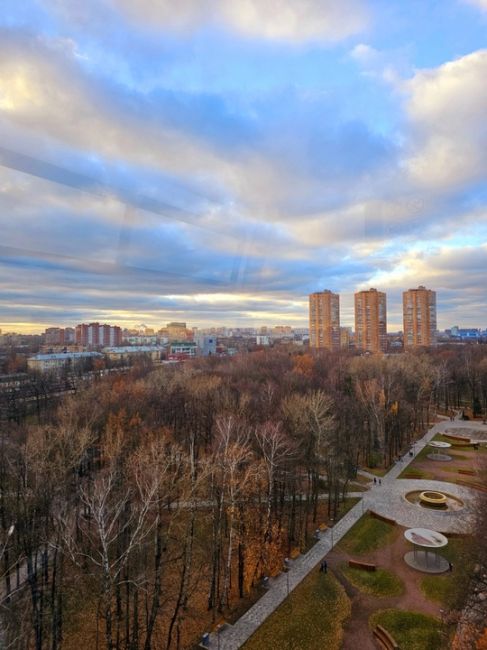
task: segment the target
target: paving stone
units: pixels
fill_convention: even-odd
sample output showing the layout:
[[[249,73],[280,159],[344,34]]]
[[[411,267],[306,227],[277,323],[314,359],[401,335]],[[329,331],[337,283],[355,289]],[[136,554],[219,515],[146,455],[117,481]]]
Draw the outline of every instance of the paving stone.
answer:
[[[472,502],[476,492],[465,487],[440,481],[405,479],[398,479],[399,474],[415,459],[407,452],[381,480],[382,484],[373,485],[367,493],[357,493],[361,499],[334,527],[321,533],[319,541],[305,554],[296,559],[288,573],[283,573],[270,580],[270,588],[233,626],[228,626],[219,633],[211,633],[209,649],[214,650],[236,650],[242,646],[266,619],[288,596],[288,583],[290,592],[313,570],[332,548],[332,538],[335,545],[360,518],[367,509],[397,521],[401,526],[430,528],[443,532],[464,532],[470,529],[473,524],[473,515]],[[407,501],[405,493],[417,490],[440,490],[460,499],[466,504],[463,509],[455,512],[433,511]],[[436,435],[451,427],[451,420],[445,419],[433,426],[414,447],[416,454]],[[455,426],[466,430],[472,427],[472,423],[455,419]],[[487,425],[475,424],[475,430],[487,433]],[[359,471],[373,480],[374,475],[363,471]]]

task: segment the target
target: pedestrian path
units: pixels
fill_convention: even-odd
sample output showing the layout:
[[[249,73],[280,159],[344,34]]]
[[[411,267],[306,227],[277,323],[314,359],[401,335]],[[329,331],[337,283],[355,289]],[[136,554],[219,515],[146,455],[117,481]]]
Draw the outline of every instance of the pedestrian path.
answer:
[[[309,551],[292,562],[289,571],[269,580],[269,590],[244,614],[232,625],[227,625],[218,633],[211,634],[207,647],[211,650],[238,650],[287,597],[292,590],[318,565],[333,547],[369,509],[398,520],[400,524],[407,526],[418,526],[418,522],[444,531],[465,530],[471,513],[467,512],[460,522],[450,517],[435,520],[435,515],[441,516],[446,514],[420,510],[412,504],[408,504],[403,497],[404,491],[421,489],[438,489],[438,485],[444,488],[445,482],[397,479],[399,475],[409,463],[413,461],[417,452],[430,442],[433,437],[452,425],[450,419],[437,422],[414,446],[413,456],[407,453],[381,478],[382,484],[373,485],[369,491],[364,493],[356,493],[361,499],[333,528],[329,528],[319,535],[319,540]],[[462,498],[471,493],[468,489],[452,484],[447,484],[449,493]],[[455,419],[455,426],[472,427],[472,423]],[[374,475],[360,470],[361,474],[373,479]]]

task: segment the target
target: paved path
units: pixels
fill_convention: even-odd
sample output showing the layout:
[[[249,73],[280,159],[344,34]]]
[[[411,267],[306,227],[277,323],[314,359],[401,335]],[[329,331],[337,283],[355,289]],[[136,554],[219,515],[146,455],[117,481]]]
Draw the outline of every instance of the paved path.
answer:
[[[465,531],[470,524],[472,515],[469,507],[452,514],[427,510],[409,502],[403,497],[406,492],[420,489],[442,489],[453,495],[463,499],[471,499],[472,491],[454,484],[436,481],[398,479],[399,474],[415,458],[406,453],[382,479],[382,485],[373,485],[369,492],[357,494],[362,498],[334,527],[321,534],[318,542],[304,555],[292,562],[290,571],[271,579],[268,591],[233,625],[228,625],[219,633],[211,633],[208,647],[212,650],[238,650],[278,606],[285,600],[288,595],[317,565],[332,548],[360,518],[367,508],[397,520],[399,524],[409,527],[423,526],[441,530],[443,532]],[[437,423],[414,445],[415,455],[436,435],[453,426],[464,429],[467,436],[467,429],[487,430],[487,426],[455,419],[454,425],[448,418]],[[365,473],[373,480],[374,475]]]

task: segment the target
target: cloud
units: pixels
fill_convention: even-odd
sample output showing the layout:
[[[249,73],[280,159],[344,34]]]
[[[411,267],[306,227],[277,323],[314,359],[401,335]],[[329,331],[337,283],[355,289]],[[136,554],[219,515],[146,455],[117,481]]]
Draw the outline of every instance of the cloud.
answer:
[[[169,0],[138,0],[137,4],[129,0],[112,0],[112,5],[124,13],[130,20],[135,20],[153,28],[191,30],[206,23],[220,25],[245,36],[274,40],[299,42],[310,41],[338,41],[364,29],[369,21],[365,3],[361,0],[289,0],[238,0],[179,0],[177,6]]]
[[[403,85],[408,94],[406,109],[412,126],[411,152],[404,164],[412,178],[418,185],[440,190],[446,190],[485,179],[487,172],[487,94],[485,82],[487,75],[487,50],[481,50],[442,65],[437,68],[418,71],[413,78]]]
[[[487,12],[487,0],[462,0],[466,3],[478,8],[479,9],[484,12]]]

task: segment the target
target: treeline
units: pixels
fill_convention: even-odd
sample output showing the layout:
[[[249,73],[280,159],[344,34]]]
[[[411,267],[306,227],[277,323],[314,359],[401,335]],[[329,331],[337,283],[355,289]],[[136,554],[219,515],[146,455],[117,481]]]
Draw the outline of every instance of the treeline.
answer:
[[[338,354],[297,354],[290,350],[257,352],[230,359],[200,359],[182,367],[138,368],[129,374],[104,379],[67,398],[43,425],[5,424],[0,443],[0,561],[2,566],[0,648],[48,650],[88,648],[136,650],[190,647],[210,623],[254,597],[262,576],[278,573],[292,548],[306,549],[321,516],[335,517],[359,466],[387,465],[425,429],[435,409],[468,408],[477,413],[487,408],[487,350],[481,346],[378,358]]]

